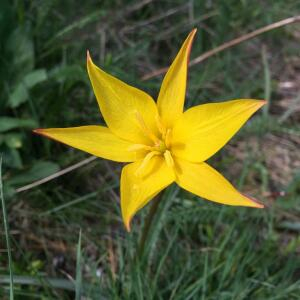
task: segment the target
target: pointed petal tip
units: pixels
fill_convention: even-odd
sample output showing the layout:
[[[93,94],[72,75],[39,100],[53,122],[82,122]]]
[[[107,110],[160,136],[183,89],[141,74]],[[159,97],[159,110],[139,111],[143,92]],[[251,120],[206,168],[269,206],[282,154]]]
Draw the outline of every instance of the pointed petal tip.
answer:
[[[89,50],[87,50],[87,63],[92,62],[91,56]]]
[[[197,28],[193,28],[190,34],[195,35],[197,31]]]
[[[129,233],[131,230],[131,225],[132,215],[129,215],[129,216],[125,213],[122,210],[122,215],[123,223],[127,232]]]
[[[125,227],[128,233],[130,233],[131,229],[131,223],[130,225],[131,219],[127,220],[129,221],[124,222]]]
[[[257,208],[261,208],[261,209],[265,207],[265,206],[256,199],[248,195],[241,193],[242,195],[252,202],[253,206],[251,207]]]
[[[49,135],[46,134],[45,129],[41,128],[36,129],[32,130],[33,133],[39,135],[44,136],[48,138],[49,138]]]
[[[253,101],[253,106],[250,107],[254,107],[258,109],[265,105],[266,103],[267,105],[267,101],[266,100],[258,99],[248,99],[252,101]],[[248,100],[247,98],[246,100]]]
[[[38,134],[42,134],[43,129],[39,128],[32,130],[33,133]]]
[[[191,45],[197,32],[197,28],[194,28],[189,34],[188,38],[190,42],[189,41],[190,45],[189,45],[191,49]]]
[[[266,103],[267,105],[267,100],[259,100],[259,104],[261,107],[265,105]]]
[[[257,103],[254,105],[254,107],[256,111],[260,109],[265,105],[267,104],[267,101],[265,100],[256,100]]]

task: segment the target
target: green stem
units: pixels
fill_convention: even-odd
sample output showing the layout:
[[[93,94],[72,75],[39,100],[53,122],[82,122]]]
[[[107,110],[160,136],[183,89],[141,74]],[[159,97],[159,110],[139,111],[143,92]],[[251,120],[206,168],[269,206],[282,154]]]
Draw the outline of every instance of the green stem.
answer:
[[[152,200],[152,204],[150,208],[150,210],[146,218],[145,223],[140,241],[138,249],[138,256],[141,257],[142,257],[144,250],[145,245],[149,231],[151,227],[152,221],[153,220],[158,208],[160,201],[161,196],[157,196]]]

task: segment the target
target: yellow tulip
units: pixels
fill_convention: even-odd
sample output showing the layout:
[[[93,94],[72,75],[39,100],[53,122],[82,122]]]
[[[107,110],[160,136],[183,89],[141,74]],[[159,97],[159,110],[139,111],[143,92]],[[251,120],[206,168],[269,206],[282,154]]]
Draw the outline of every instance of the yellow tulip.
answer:
[[[121,178],[121,207],[124,224],[129,232],[132,217],[156,195],[163,189],[174,182],[184,189],[208,200],[223,204],[261,208],[264,206],[236,190],[222,175],[204,162],[222,148],[250,117],[255,112],[264,105],[266,101],[247,99],[243,99],[198,105],[183,112],[186,89],[187,73],[189,56],[196,28],[188,36],[164,78],[158,97],[157,103],[146,93],[125,83],[101,70],[93,62],[88,52],[87,57],[87,69],[99,106],[107,127],[96,125],[66,128],[37,129],[35,132],[86,152],[107,159],[120,162],[131,162],[123,167]]]

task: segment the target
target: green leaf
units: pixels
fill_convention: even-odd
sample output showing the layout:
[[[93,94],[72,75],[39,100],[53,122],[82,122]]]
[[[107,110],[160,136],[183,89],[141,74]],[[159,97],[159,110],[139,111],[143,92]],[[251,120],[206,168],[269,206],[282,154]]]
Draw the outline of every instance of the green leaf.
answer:
[[[10,64],[14,66],[14,71],[16,72],[15,77],[22,78],[26,74],[33,69],[34,65],[34,48],[33,41],[29,33],[30,31],[30,26],[23,26],[17,28],[10,36],[6,44],[6,50],[12,54],[13,58]]]
[[[4,166],[8,166],[9,168],[22,169],[23,167],[23,165],[21,157],[19,152],[17,149],[5,147],[2,147],[3,155],[3,164]]]
[[[38,161],[29,170],[25,171],[20,174],[15,176],[11,179],[7,181],[9,183],[8,184],[16,186],[17,185],[22,185],[30,183],[41,179],[59,171],[60,168],[59,165],[53,162],[49,161]]]
[[[15,148],[15,149],[23,147],[22,146],[22,135],[18,133],[10,133],[5,135],[5,141],[6,145],[10,148]]]
[[[73,83],[77,81],[87,81],[86,71],[81,67],[78,65],[67,65],[65,66],[61,66],[53,68],[49,74],[51,77],[61,83],[67,80],[72,82]]]
[[[19,106],[21,104],[27,101],[27,100],[29,96],[28,90],[26,86],[22,81],[21,83],[16,86],[16,87],[12,92],[9,97],[7,104],[8,107],[15,108]]]
[[[38,84],[39,83],[43,82],[43,81],[47,80],[47,73],[45,69],[37,69],[29,73],[24,77],[24,81],[25,85],[29,88],[31,88]]]
[[[32,88],[39,83],[44,82],[47,78],[47,74],[45,69],[38,69],[36,70],[31,72],[24,76],[22,80],[16,87],[10,95],[7,105],[8,106],[12,108],[16,108],[17,107],[21,104],[27,101],[29,97],[29,89]]]
[[[0,117],[0,132],[3,132],[17,128],[25,128],[32,129],[38,127],[38,125],[36,121],[32,119],[22,119],[10,117]]]

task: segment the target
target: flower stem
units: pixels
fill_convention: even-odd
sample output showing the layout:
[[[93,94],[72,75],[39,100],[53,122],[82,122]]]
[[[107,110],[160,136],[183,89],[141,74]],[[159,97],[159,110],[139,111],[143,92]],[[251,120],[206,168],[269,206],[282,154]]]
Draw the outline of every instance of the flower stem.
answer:
[[[139,245],[138,250],[138,256],[141,258],[143,254],[145,245],[151,225],[158,208],[160,201],[161,196],[157,196],[152,200],[152,204],[150,208],[150,210],[146,218],[142,234]]]

